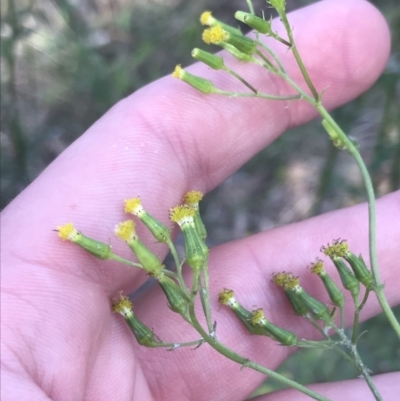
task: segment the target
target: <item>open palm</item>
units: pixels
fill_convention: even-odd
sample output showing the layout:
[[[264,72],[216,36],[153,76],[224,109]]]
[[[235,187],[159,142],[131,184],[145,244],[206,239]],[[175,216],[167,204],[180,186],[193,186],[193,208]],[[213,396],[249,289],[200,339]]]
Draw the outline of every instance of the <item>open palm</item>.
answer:
[[[140,196],[147,210],[167,224],[167,210],[180,202],[183,194],[191,189],[207,192],[216,186],[289,127],[301,124],[315,117],[315,112],[304,102],[290,103],[205,96],[169,76],[144,88],[116,105],[71,146],[31,185],[10,204],[2,214],[2,400],[183,400],[240,400],[249,395],[265,378],[260,374],[240,367],[217,353],[206,344],[195,350],[184,348],[169,352],[139,346],[121,317],[111,313],[110,300],[120,290],[129,293],[139,288],[146,279],[144,272],[111,262],[101,262],[70,243],[63,243],[52,230],[58,225],[71,221],[87,235],[112,244],[115,253],[130,259],[128,248],[111,235],[115,224],[124,220],[123,199]],[[365,204],[266,232],[212,249],[210,262],[212,304],[218,338],[243,355],[274,368],[288,356],[288,350],[264,338],[250,337],[226,311],[219,311],[215,298],[221,287],[235,288],[245,305],[263,305],[273,321],[311,338],[313,334],[288,312],[288,306],[284,298],[268,294],[271,272],[278,270],[301,271],[322,244],[341,236],[349,239],[355,250],[367,254],[367,214]],[[379,13],[365,1],[326,0],[290,15],[300,51],[319,91],[325,88],[324,103],[329,109],[345,103],[367,89],[380,74],[387,60],[389,49],[388,28]],[[378,201],[379,259],[387,296],[393,305],[400,302],[398,261],[400,257],[400,225],[392,223],[400,220],[400,191]],[[200,337],[180,317],[168,310],[164,296],[158,288],[150,288],[135,301],[135,311],[163,340],[172,342],[194,340]],[[369,399],[367,387],[362,381],[350,381],[337,386],[318,385],[321,392],[335,399]],[[283,93],[288,89],[274,78],[262,78],[257,68],[250,67],[246,75],[268,93]],[[389,401],[400,391],[392,374],[376,377],[378,387]],[[194,65],[190,71],[211,78],[219,86],[235,87],[236,83],[200,65]],[[140,235],[162,259],[168,251],[143,231]],[[273,396],[274,400],[285,399],[299,400],[307,397],[289,390]],[[289,54],[282,54],[290,74],[300,79]],[[364,319],[380,312],[375,299],[365,310]]]

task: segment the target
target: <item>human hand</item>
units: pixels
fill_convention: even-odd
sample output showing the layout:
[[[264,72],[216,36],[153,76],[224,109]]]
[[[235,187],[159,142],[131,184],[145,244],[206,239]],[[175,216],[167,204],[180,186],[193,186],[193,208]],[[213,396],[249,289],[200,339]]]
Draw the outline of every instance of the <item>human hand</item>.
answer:
[[[131,294],[147,279],[143,272],[110,262],[99,261],[73,245],[61,242],[52,230],[59,225],[72,220],[86,235],[112,244],[115,253],[129,258],[130,254],[124,245],[110,236],[116,223],[125,219],[122,204],[124,199],[140,195],[147,210],[166,223],[166,210],[180,202],[182,195],[190,189],[211,190],[289,127],[301,124],[315,117],[315,111],[303,102],[285,103],[202,95],[168,76],[146,87],[119,103],[72,145],[29,187],[12,202],[2,214],[2,396],[6,400],[232,400],[245,398],[265,379],[261,374],[240,367],[204,345],[197,350],[181,349],[168,353],[164,350],[140,347],[120,316],[111,313],[109,299],[120,290]],[[266,294],[272,271],[289,269],[294,272],[302,270],[320,245],[340,236],[348,239],[356,250],[367,254],[367,213],[365,204],[266,232],[213,249],[210,258],[211,289],[214,319],[218,322],[217,337],[241,354],[275,368],[288,356],[289,350],[263,338],[250,337],[228,312],[218,309],[216,295],[222,287],[234,288],[247,305],[263,305],[272,321],[309,338],[313,335],[306,326],[290,315],[282,297]],[[328,86],[323,103],[330,109],[350,100],[368,88],[381,73],[389,53],[389,34],[385,22],[373,7],[362,1],[327,0],[289,15],[300,51],[319,91]],[[398,264],[400,227],[392,222],[400,221],[399,191],[378,201],[379,260],[388,298],[393,306],[400,301]],[[158,289],[151,289],[135,301],[135,312],[165,341],[186,341],[199,338],[182,319],[168,310],[163,294]],[[320,384],[315,387],[332,399],[368,400],[371,396],[364,381],[351,381],[343,384]],[[376,377],[376,382],[386,400],[394,400],[399,391],[398,373]],[[271,94],[286,90],[279,81],[259,77],[257,69],[252,69],[253,79]],[[219,74],[196,64],[191,70],[226,86]],[[288,391],[262,398],[301,400],[306,396]],[[379,312],[379,304],[374,300],[364,309],[363,320]],[[151,248],[162,258],[168,252],[163,245],[156,244]],[[290,74],[299,79],[299,73],[293,63],[287,66]],[[154,241],[143,231],[142,236],[146,244]]]

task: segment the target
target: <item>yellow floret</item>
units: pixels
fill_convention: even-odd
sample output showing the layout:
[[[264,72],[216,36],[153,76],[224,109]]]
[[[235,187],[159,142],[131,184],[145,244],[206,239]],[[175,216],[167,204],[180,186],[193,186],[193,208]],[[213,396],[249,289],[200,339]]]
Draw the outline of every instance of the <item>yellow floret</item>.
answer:
[[[312,264],[310,268],[311,268],[311,272],[315,274],[319,275],[324,272],[324,268],[323,261],[319,259],[317,259],[317,261],[313,264]]]
[[[131,302],[128,297],[122,295],[122,292],[120,295],[120,299],[115,301],[113,301],[112,307],[113,311],[120,314],[124,316],[127,316],[133,313],[133,306]]]
[[[137,215],[142,211],[143,211],[143,207],[141,201],[139,197],[135,197],[137,198],[133,198],[126,200],[125,201],[125,212],[127,213],[131,213]]]
[[[253,314],[250,320],[251,323],[257,325],[262,324],[265,320],[265,318],[263,310],[260,308],[261,309],[257,309],[252,312]]]
[[[127,220],[127,221],[119,223],[115,228],[115,234],[121,239],[125,241],[127,241],[133,239],[136,233],[135,230],[135,225],[134,221],[130,220]]]
[[[203,41],[207,44],[217,44],[227,39],[228,33],[223,29],[221,25],[216,25],[216,26],[206,29],[203,33],[202,37]]]
[[[73,241],[79,233],[74,226],[73,223],[68,223],[60,227],[59,225],[57,228],[59,237],[63,240],[68,240]]]
[[[187,205],[180,205],[170,209],[170,219],[181,226],[187,223],[194,223],[194,217],[196,212],[194,209]]]
[[[236,301],[234,295],[234,291],[229,289],[224,289],[219,293],[218,298],[219,302],[224,305],[231,305],[235,303]]]
[[[183,199],[186,204],[192,205],[196,205],[201,201],[203,197],[203,192],[193,190],[185,194]]]
[[[214,19],[212,16],[212,12],[208,11],[206,11],[202,13],[200,17],[200,21],[202,25],[212,25]]]
[[[181,66],[182,65],[177,65],[174,70],[173,74],[171,75],[175,78],[180,79],[182,78],[182,75],[184,71]]]

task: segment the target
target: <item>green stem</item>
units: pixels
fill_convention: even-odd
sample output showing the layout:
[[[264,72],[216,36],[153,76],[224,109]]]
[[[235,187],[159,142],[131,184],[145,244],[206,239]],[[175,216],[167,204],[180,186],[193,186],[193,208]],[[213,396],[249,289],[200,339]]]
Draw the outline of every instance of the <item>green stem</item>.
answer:
[[[215,336],[214,329],[211,318],[210,298],[209,289],[209,278],[207,262],[202,269],[203,274],[204,284],[202,283],[201,276],[199,281],[200,285],[200,297],[203,309],[206,319],[208,329],[210,334],[214,333]]]
[[[367,368],[364,364],[359,354],[357,349],[356,344],[352,343],[347,337],[344,331],[333,324],[333,326],[342,341],[343,345],[349,349],[359,370],[366,381],[370,389],[374,396],[377,401],[382,401],[382,397],[379,392],[372,380]]]
[[[260,93],[259,92],[255,93],[243,93],[233,92],[219,91],[217,92],[213,92],[216,94],[233,97],[246,97],[261,98],[271,100],[278,100],[282,101],[291,100],[297,100],[302,98],[304,96],[300,95],[297,95],[279,96]]]
[[[115,254],[113,254],[110,256],[110,260],[113,260],[127,265],[137,267],[141,269],[143,269],[143,267],[141,264],[133,262],[129,260],[123,258]]]
[[[303,77],[315,100],[318,102],[319,98],[318,92],[316,90],[313,84],[305,66],[294,42],[293,33],[288,20],[285,12],[278,12],[283,24],[287,32],[290,44],[290,47],[292,51]]]
[[[270,48],[263,43],[259,41],[258,44],[263,48],[273,57],[279,68],[282,74],[287,74],[285,69],[282,63],[276,53]]]
[[[189,307],[189,311],[193,326],[210,346],[230,360],[238,363],[244,367],[248,367],[254,370],[269,376],[280,382],[298,390],[318,401],[332,401],[327,398],[303,386],[298,383],[283,376],[276,372],[254,362],[236,353],[221,343],[215,338],[208,335],[198,321],[195,313],[193,302]]]
[[[252,15],[254,15],[254,8],[252,2],[252,0],[246,0],[247,4],[249,8],[249,10]]]
[[[364,306],[367,301],[370,291],[369,289],[366,289],[363,300],[362,301],[358,306],[356,306],[354,317],[353,328],[352,338],[351,340],[353,344],[356,344],[358,333],[359,315]]]
[[[182,264],[179,259],[176,249],[172,241],[170,239],[167,243],[173,257],[177,272],[176,276],[177,278],[182,291],[189,297],[189,295],[186,284],[183,278],[182,273]]]
[[[257,89],[256,89],[249,83],[243,78],[239,75],[230,69],[226,67],[222,69],[227,72],[237,79],[250,89],[250,90],[256,94],[258,93]]]

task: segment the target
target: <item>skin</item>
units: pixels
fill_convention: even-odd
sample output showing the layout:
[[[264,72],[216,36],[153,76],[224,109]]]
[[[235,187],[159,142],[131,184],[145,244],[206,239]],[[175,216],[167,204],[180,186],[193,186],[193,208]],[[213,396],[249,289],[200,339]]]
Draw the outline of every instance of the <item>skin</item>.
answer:
[[[183,194],[191,189],[210,191],[288,128],[308,121],[317,115],[305,102],[277,102],[205,96],[179,81],[166,77],[138,91],[116,105],[63,153],[2,212],[2,278],[1,283],[2,349],[2,399],[7,400],[242,400],[265,379],[261,374],[240,367],[204,345],[198,350],[180,349],[173,352],[139,347],[122,317],[111,312],[110,300],[120,290],[129,293],[139,288],[147,278],[143,272],[116,263],[99,261],[71,243],[62,242],[53,231],[57,226],[72,221],[84,234],[112,244],[115,253],[130,258],[127,246],[112,235],[115,224],[128,218],[123,211],[123,200],[140,194],[144,205],[153,215],[168,224],[167,210],[180,202]],[[272,272],[284,270],[300,273],[315,257],[321,245],[339,237],[348,239],[353,250],[367,255],[367,207],[363,204],[271,230],[211,249],[210,263],[213,318],[218,321],[217,337],[246,357],[275,368],[289,355],[289,351],[268,339],[249,336],[226,309],[217,307],[216,295],[222,287],[233,288],[243,304],[249,307],[262,306],[272,321],[308,338],[313,338],[314,331],[292,314],[284,297],[270,282]],[[331,109],[349,101],[367,89],[379,76],[387,62],[390,46],[388,26],[378,11],[362,0],[326,0],[292,13],[289,17],[295,31],[298,46],[318,90],[325,88],[324,104]],[[379,261],[386,295],[393,306],[400,302],[398,261],[400,257],[400,224],[392,223],[400,220],[400,195],[399,191],[379,199],[377,208]],[[165,341],[185,341],[199,338],[191,328],[167,308],[165,299],[159,288],[151,288],[134,302],[137,315]],[[313,387],[333,399],[370,400],[372,396],[362,379],[336,384],[318,384]],[[288,88],[272,77],[263,77],[257,68],[237,66],[238,72],[246,68],[248,77],[258,87],[270,93],[288,93]],[[398,373],[376,376],[377,386],[387,400],[394,400],[400,392]],[[239,84],[201,65],[193,65],[188,71],[212,79],[218,87],[242,90]],[[290,389],[259,400],[302,400],[308,397]],[[139,228],[142,238],[161,259],[167,250]],[[275,44],[293,78],[300,77],[290,54]],[[361,316],[365,319],[379,313],[380,307],[373,296]],[[304,285],[316,296],[326,301],[326,294],[316,288],[317,278],[311,277]],[[352,322],[350,310],[346,321]]]

